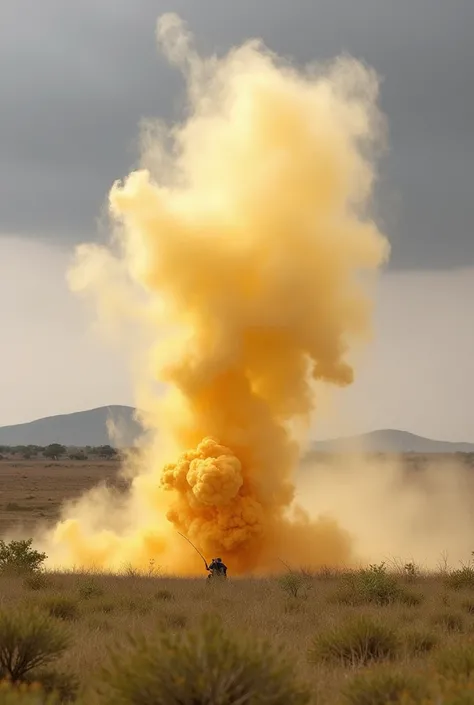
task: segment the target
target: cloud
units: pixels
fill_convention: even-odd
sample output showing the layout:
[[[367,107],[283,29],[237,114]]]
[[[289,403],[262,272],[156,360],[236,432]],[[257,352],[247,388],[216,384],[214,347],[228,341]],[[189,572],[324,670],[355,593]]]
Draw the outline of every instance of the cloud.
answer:
[[[183,15],[197,39],[198,51],[222,53],[250,37],[260,37],[279,54],[292,55],[297,62],[332,58],[344,50],[373,65],[382,78],[381,106],[389,118],[391,149],[384,164],[378,194],[378,209],[384,230],[389,233],[393,247],[391,266],[429,269],[463,265],[474,260],[473,202],[469,192],[470,156],[473,152],[471,70],[474,60],[474,46],[471,40],[474,23],[474,5],[468,0],[453,0],[450,4],[426,0],[385,4],[372,0],[338,0],[320,3],[301,1],[296,12],[293,0],[263,0],[259,2],[217,3],[213,0],[173,0],[166,9]],[[2,95],[0,189],[0,230],[34,238],[76,242],[95,233],[104,200],[113,181],[134,167],[137,159],[138,122],[146,117],[176,118],[183,106],[184,94],[179,75],[155,54],[154,29],[158,9],[153,0],[140,0],[132,4],[90,0],[66,6],[59,0],[46,0],[36,6],[24,0],[18,0],[3,11],[0,32],[0,88]]]

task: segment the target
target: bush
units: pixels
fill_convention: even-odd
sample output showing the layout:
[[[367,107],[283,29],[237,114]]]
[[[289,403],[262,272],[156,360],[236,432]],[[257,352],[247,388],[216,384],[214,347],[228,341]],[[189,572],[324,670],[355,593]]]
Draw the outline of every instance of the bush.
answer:
[[[448,587],[455,590],[466,589],[474,589],[474,567],[470,565],[466,565],[459,569],[454,570],[447,574],[445,580]]]
[[[278,581],[280,588],[287,594],[295,598],[308,587],[308,578],[304,574],[295,572],[289,572],[279,577]]]
[[[125,650],[122,644],[112,657],[110,665],[103,673],[102,702],[117,705],[155,704],[178,705],[185,703],[195,703],[201,705],[229,705],[240,703],[250,703],[256,705],[304,705],[310,702],[310,693],[295,682],[293,666],[285,662],[279,653],[268,644],[254,639],[242,640],[226,632],[217,621],[207,619],[200,629],[190,632],[157,636],[151,641],[149,637],[131,641],[131,649]]]
[[[400,641],[395,631],[384,623],[362,616],[347,622],[317,636],[314,640],[308,654],[309,661],[313,663],[324,662],[338,663],[342,665],[348,665],[359,666],[378,661],[395,658],[399,652]]]
[[[70,453],[68,457],[71,460],[84,461],[88,459],[87,453],[83,453],[85,452],[81,450],[79,451],[75,451]]]
[[[63,596],[54,596],[44,601],[43,606],[47,611],[50,616],[66,621],[73,621],[78,619],[80,615],[80,611],[77,602],[73,599]]]
[[[0,540],[0,573],[33,573],[41,570],[42,565],[48,556],[44,553],[41,553],[32,548],[32,539],[13,541],[7,544],[4,540]]]
[[[116,457],[118,453],[117,450],[109,445],[104,445],[92,448],[92,454],[96,455],[102,458],[110,459]]]
[[[392,703],[401,703],[404,697],[409,696],[420,699],[426,694],[426,686],[417,678],[400,673],[374,670],[354,677],[342,690],[343,700],[351,705],[388,705]]]
[[[405,595],[395,576],[387,573],[384,563],[377,565],[372,565],[365,569],[362,569],[345,575],[343,580],[342,587],[335,596],[336,601],[349,605],[372,604],[383,606],[391,604],[397,601],[402,601]]]
[[[66,447],[63,445],[58,443],[54,443],[45,447],[43,451],[43,456],[50,459],[57,460],[66,453]]]
[[[69,639],[59,625],[39,612],[15,611],[0,611],[0,678],[9,678],[14,681],[25,680],[26,676],[37,669],[47,665],[63,654],[69,643]]]

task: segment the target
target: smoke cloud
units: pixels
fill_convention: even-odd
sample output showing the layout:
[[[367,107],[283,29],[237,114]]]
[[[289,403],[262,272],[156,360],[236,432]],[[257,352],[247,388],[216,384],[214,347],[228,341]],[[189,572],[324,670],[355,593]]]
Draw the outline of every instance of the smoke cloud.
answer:
[[[301,441],[317,408],[318,387],[351,385],[355,374],[349,359],[351,349],[370,340],[372,309],[371,282],[389,255],[388,241],[370,216],[377,155],[384,143],[384,121],[377,107],[377,79],[373,72],[349,57],[297,70],[254,40],[219,58],[201,59],[193,49],[192,38],[176,15],[164,15],[158,22],[157,37],[168,59],[182,70],[187,85],[187,113],[183,122],[169,127],[149,122],[143,126],[141,167],[111,188],[108,205],[114,226],[110,246],[81,245],[69,275],[71,289],[93,296],[99,328],[118,325],[133,335],[135,353],[131,358],[136,396],[148,442],[127,460],[125,471],[132,479],[129,495],[122,497],[100,487],[64,509],[62,520],[44,540],[51,566],[96,566],[114,571],[129,562],[141,570],[152,559],[181,575],[202,572],[201,560],[176,532],[186,534],[207,556],[221,554],[233,574],[271,571],[281,555],[308,566],[348,564],[353,558],[351,537],[324,513],[313,518],[294,503],[294,477],[301,451]]]

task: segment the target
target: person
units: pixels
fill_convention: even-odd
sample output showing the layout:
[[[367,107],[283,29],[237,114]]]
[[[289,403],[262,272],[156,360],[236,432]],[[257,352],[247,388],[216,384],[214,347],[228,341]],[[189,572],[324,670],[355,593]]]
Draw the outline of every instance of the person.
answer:
[[[223,563],[221,557],[217,558],[213,558],[211,562],[208,567],[209,574],[208,579],[216,577],[220,577],[227,578],[227,566]]]

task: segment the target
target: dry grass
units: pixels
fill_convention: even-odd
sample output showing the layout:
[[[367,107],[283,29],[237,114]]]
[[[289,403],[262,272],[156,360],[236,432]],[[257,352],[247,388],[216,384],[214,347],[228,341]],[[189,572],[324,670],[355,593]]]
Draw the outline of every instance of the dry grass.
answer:
[[[409,607],[399,603],[380,606],[371,604],[353,606],[335,602],[332,598],[342,578],[312,577],[312,588],[301,598],[288,596],[277,579],[259,580],[237,579],[220,586],[210,586],[200,579],[149,578],[79,574],[51,574],[41,589],[33,589],[24,578],[0,577],[0,608],[37,607],[74,631],[73,644],[58,664],[62,671],[77,675],[86,698],[96,682],[108,648],[121,642],[125,634],[143,634],[148,637],[161,633],[176,633],[198,626],[204,615],[220,615],[226,630],[263,637],[282,649],[295,662],[297,675],[311,687],[315,702],[338,703],[353,676],[368,672],[374,673],[379,669],[393,668],[395,673],[428,682],[437,671],[446,672],[446,660],[460,648],[468,650],[474,664],[474,615],[465,609],[467,594],[453,590],[449,592],[449,610],[445,607],[446,595],[443,578],[417,578],[414,586],[425,598],[421,604]],[[326,644],[336,643],[344,657],[314,659],[314,646],[319,640]],[[366,647],[381,657],[360,657]],[[363,639],[357,631],[359,624],[364,626]],[[87,587],[93,584],[98,590],[91,594]],[[377,626],[372,634],[370,624]],[[354,647],[354,659],[349,655]]]
[[[185,579],[79,574],[48,574],[44,578],[0,576],[0,609],[35,607],[73,633],[72,643],[57,665],[61,671],[78,677],[83,702],[96,702],[92,696],[109,648],[122,644],[126,634],[138,634],[150,638],[159,634],[183,634],[199,625],[203,616],[219,615],[227,631],[259,637],[282,649],[295,664],[295,675],[309,685],[314,704],[385,705],[387,701],[410,703],[458,702],[464,691],[474,693],[474,579],[446,580],[446,575],[428,576],[417,573],[393,576],[398,590],[393,590],[393,581],[381,587],[372,575],[359,580],[328,571],[319,575],[302,577],[303,589],[293,590],[295,579],[231,579],[225,584],[211,586],[203,579]],[[14,524],[56,519],[61,502],[102,481],[113,484],[118,465],[116,461],[83,462],[66,460],[55,463],[41,461],[8,459],[0,461],[1,491],[0,499],[0,536]],[[341,654],[336,658],[326,656],[331,653]],[[445,701],[439,693],[448,693]]]

